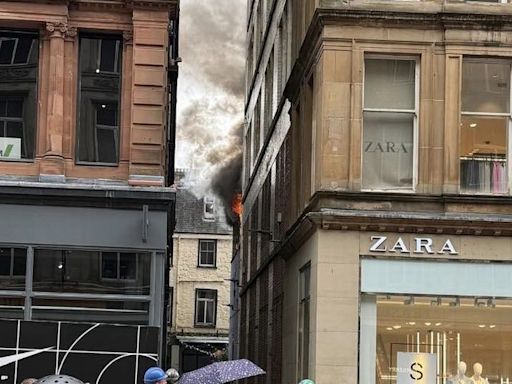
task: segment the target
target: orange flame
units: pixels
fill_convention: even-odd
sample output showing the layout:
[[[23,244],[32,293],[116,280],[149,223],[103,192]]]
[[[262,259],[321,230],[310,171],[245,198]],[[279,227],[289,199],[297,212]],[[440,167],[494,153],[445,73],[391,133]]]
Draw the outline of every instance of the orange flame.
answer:
[[[242,194],[240,193],[238,193],[233,197],[232,202],[232,212],[236,214],[239,219],[242,214]]]

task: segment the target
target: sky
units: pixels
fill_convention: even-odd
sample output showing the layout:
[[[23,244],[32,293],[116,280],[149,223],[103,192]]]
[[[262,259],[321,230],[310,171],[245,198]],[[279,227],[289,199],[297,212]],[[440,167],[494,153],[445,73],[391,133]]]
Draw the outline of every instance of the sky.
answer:
[[[246,0],[182,0],[180,6],[179,55],[182,59],[179,69],[177,107],[176,168],[190,168],[202,170],[206,174],[212,174],[214,170],[220,168],[240,153],[244,100],[245,37],[246,7]]]

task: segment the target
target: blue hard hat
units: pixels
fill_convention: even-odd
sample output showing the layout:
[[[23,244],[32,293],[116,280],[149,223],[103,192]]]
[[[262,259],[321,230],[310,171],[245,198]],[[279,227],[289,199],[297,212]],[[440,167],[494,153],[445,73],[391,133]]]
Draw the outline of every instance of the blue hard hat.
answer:
[[[313,381],[309,379],[305,379],[299,382],[301,383],[298,384],[315,384],[314,381]]]
[[[145,372],[144,377],[144,383],[147,384],[153,384],[165,379],[168,377],[166,373],[159,367],[151,367]]]

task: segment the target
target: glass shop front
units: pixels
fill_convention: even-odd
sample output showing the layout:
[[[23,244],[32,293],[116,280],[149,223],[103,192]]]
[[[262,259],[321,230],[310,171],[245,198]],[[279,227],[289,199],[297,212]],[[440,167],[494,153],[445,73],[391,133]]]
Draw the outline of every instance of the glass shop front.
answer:
[[[512,379],[512,264],[488,262],[484,263],[457,261],[361,259],[360,353],[360,383],[397,384],[509,384]]]

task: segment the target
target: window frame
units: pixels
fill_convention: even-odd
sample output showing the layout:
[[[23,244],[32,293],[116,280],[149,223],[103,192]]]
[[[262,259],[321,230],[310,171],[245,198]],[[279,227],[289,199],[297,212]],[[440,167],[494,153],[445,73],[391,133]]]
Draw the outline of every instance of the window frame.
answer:
[[[77,82],[77,98],[75,144],[74,142],[75,152],[75,165],[111,167],[119,167],[120,163],[120,148],[123,118],[122,114],[123,72],[125,59],[124,50],[125,46],[122,36],[119,31],[104,31],[96,33],[85,31],[78,34],[78,59]],[[120,44],[116,44],[119,48],[119,54],[116,53],[114,62],[120,67],[119,72],[101,71],[106,74],[119,76],[119,89],[117,93],[117,124],[116,151],[116,163],[80,160],[80,147],[79,143],[81,128],[81,110],[80,106],[82,102],[82,75],[80,62],[81,44],[82,38],[95,39],[99,39],[98,50],[96,63],[98,72],[101,61],[101,47],[103,39],[115,40]],[[89,128],[93,130],[95,146],[94,150],[96,158],[98,158],[96,111],[95,109],[93,127]],[[91,99],[93,105],[104,103],[112,103],[110,101]]]
[[[111,104],[111,103],[107,101],[103,101],[93,100],[93,105],[95,106],[94,113],[94,134],[95,154],[96,158],[99,158],[99,146],[98,133],[100,130],[112,132],[114,133],[115,157],[119,160],[119,147],[120,135],[119,116],[117,116],[117,125],[113,126],[101,124],[98,124],[98,106],[104,105]],[[98,162],[100,163],[111,164],[115,164],[113,163]],[[119,102],[118,104],[118,112],[119,110]]]
[[[298,327],[297,342],[297,374],[300,379],[305,379],[309,376],[310,340],[309,336],[311,321],[311,262],[308,262],[299,269],[298,300],[298,310],[297,315],[298,319],[297,323]],[[307,304],[308,309],[307,332],[304,332],[306,316],[305,309]],[[305,358],[307,362],[305,365]]]
[[[100,267],[99,265],[100,275],[100,281],[117,281],[136,282],[139,272],[138,264],[139,254],[136,252],[109,251],[108,251],[99,251],[100,255],[99,259]],[[123,279],[120,277],[121,259],[121,254],[125,254],[128,253],[135,253],[135,278],[131,279],[129,278]],[[103,253],[115,253],[117,262],[116,269],[117,269],[116,274],[117,278],[104,277],[103,272]]]
[[[506,141],[505,146],[507,151],[506,158],[506,179],[507,177],[506,184],[507,190],[502,193],[467,191],[463,191],[461,185],[461,171],[460,173],[461,159],[458,153],[459,172],[458,179],[458,188],[459,194],[464,195],[502,196],[510,195],[512,188],[511,184],[512,166],[510,159],[510,155],[512,152],[512,70],[512,58],[503,58],[484,56],[469,56],[467,55],[462,57],[461,64],[460,89],[460,108],[459,110],[460,124],[462,124],[462,117],[465,116],[488,117],[501,117],[507,119],[506,130]],[[489,63],[498,63],[507,64],[510,66],[508,103],[509,111],[508,113],[500,112],[496,113],[488,112],[473,112],[463,111],[462,106],[463,79],[462,66],[464,62]],[[462,125],[459,125],[458,145],[460,145]]]
[[[197,266],[200,268],[216,268],[217,266],[217,240],[215,239],[199,239],[198,242],[198,261]],[[201,249],[201,245],[204,244],[211,244],[209,243],[213,243],[213,262],[212,264],[204,263],[202,262],[203,250]],[[209,250],[205,250],[204,252],[209,252]]]
[[[194,327],[201,328],[215,328],[216,326],[217,315],[218,297],[218,292],[216,289],[202,288],[195,288],[195,299],[194,322]],[[198,320],[198,314],[199,301],[213,302],[213,316],[212,323],[200,322]],[[214,293],[214,299],[209,299],[199,298],[200,292]],[[207,311],[207,303],[205,306],[205,311]],[[204,313],[204,318],[206,321],[206,313]]]
[[[26,132],[31,134],[30,139],[33,142],[31,148],[25,147],[27,139],[25,136],[26,125],[25,114],[27,104],[25,96],[28,92],[18,90],[11,92],[8,91],[0,93],[0,97],[9,98],[21,98],[23,105],[22,118],[21,116],[23,137],[21,141],[20,155],[20,159],[14,158],[0,157],[0,162],[32,163],[35,161],[37,146],[37,140],[39,121],[37,117],[39,114],[39,104],[38,100],[39,88],[39,82],[41,63],[40,44],[41,40],[39,31],[32,29],[16,29],[0,28],[0,34],[11,35],[12,39],[16,39],[20,36],[26,36],[34,39],[28,53],[26,62],[22,63],[0,64],[0,69],[5,69],[9,67],[17,69],[27,66],[29,69],[34,65],[36,66],[34,88],[35,95],[34,104],[34,113],[33,128],[33,132]],[[37,59],[34,64],[30,64],[30,58],[35,50],[37,54]],[[22,157],[24,146],[27,152],[31,152],[31,156]],[[11,63],[14,59],[16,49],[14,49],[12,54]],[[15,121],[19,122],[19,120],[5,120],[4,118],[3,122],[11,121]]]
[[[419,124],[420,106],[421,56],[408,54],[395,54],[363,53],[363,71],[362,75],[363,81],[361,98],[362,114],[361,119],[362,123],[361,138],[361,157],[360,162],[361,175],[364,167],[364,113],[367,112],[397,113],[412,114],[413,118],[413,153],[412,176],[412,183],[411,188],[406,189],[394,188],[387,189],[379,188],[364,188],[362,184],[362,175],[361,178],[361,192],[368,192],[405,193],[415,193],[417,190],[419,165],[418,167],[419,157],[418,151],[419,149]],[[365,80],[366,67],[365,62],[367,59],[374,60],[392,60],[415,61],[415,70],[414,81],[415,79],[414,92],[415,101],[414,104],[414,110],[407,109],[385,108],[366,108],[364,95],[365,93]]]
[[[9,249],[10,251],[10,257],[9,274],[7,275],[0,274],[0,279],[5,280],[19,280],[24,279],[26,278],[27,260],[27,249],[22,247],[12,247],[6,246],[0,248]],[[17,275],[19,274],[14,274],[14,260],[16,256],[15,255],[15,249],[20,249],[25,251],[25,273],[23,274]]]
[[[12,51],[11,56],[11,62],[7,64],[0,64],[0,69],[1,67],[14,66],[20,66],[27,65],[29,62],[30,56],[32,52],[33,48],[33,41],[30,47],[28,52],[26,61],[21,63],[14,63],[16,55],[17,47],[18,49],[19,38],[17,37],[10,37],[8,38],[0,38],[0,51],[4,40],[16,40],[15,45]],[[18,31],[12,31],[13,35],[17,33],[21,34],[23,34]],[[11,31],[2,31],[8,33]]]
[[[216,209],[216,202],[214,198],[210,196],[205,196],[203,199],[203,220],[207,221],[212,222],[216,220],[216,213],[215,215]],[[208,212],[207,207],[208,204],[211,204],[212,208],[212,212]]]

